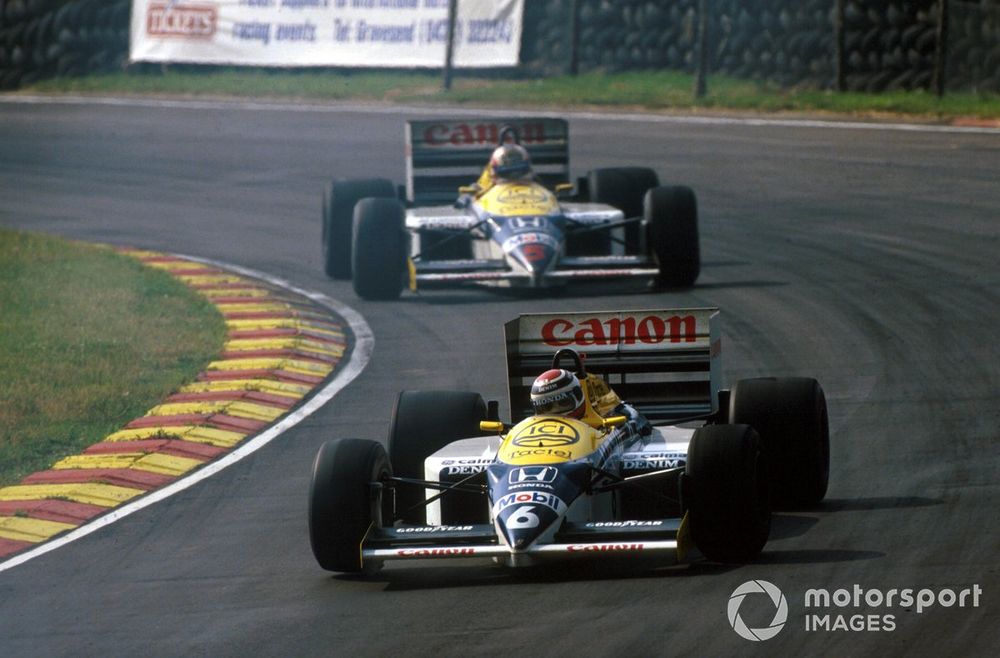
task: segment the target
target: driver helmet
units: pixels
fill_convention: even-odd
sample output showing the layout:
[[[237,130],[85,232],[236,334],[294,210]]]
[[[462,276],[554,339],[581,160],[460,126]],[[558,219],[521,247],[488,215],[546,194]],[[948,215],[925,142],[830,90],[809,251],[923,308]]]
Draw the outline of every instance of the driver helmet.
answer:
[[[489,165],[490,171],[495,181],[507,181],[526,180],[530,179],[532,174],[530,157],[526,149],[520,145],[511,143],[501,145],[494,150]]]
[[[582,417],[585,411],[585,402],[584,393],[580,382],[576,375],[564,369],[552,369],[543,373],[535,379],[531,389],[530,398],[536,415],[559,415],[577,418]]]

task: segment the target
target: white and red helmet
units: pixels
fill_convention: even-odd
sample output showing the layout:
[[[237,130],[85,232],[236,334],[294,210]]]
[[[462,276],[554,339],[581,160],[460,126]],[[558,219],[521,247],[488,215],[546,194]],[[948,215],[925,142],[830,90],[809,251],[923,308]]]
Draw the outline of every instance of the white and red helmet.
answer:
[[[494,180],[504,181],[525,180],[530,179],[532,171],[530,157],[527,150],[518,144],[509,143],[501,145],[494,150],[489,165]]]
[[[582,417],[585,411],[585,400],[583,390],[579,379],[572,373],[564,369],[552,369],[543,373],[535,379],[531,389],[530,398],[536,415],[560,415],[578,418]]]

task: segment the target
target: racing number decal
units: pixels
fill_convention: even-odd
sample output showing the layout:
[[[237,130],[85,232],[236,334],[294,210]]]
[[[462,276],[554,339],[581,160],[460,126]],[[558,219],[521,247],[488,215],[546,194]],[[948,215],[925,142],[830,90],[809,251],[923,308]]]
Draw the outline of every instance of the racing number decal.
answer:
[[[523,505],[512,512],[506,519],[505,524],[508,529],[524,529],[537,527],[540,522],[539,517],[532,510],[532,505]]]
[[[522,253],[525,259],[530,262],[537,262],[545,259],[546,255],[545,250],[545,246],[538,244],[527,244],[522,247]]]

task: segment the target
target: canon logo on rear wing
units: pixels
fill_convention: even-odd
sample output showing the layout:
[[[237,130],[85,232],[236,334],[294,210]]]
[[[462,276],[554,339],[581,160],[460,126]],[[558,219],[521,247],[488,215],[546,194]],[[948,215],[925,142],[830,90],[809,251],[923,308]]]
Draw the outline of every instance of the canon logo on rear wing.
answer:
[[[516,352],[520,355],[550,355],[560,348],[572,348],[584,353],[617,353],[670,352],[675,351],[688,353],[706,351],[714,358],[722,347],[717,324],[718,308],[674,308],[611,312],[573,312],[553,314],[525,314],[505,324],[505,334],[508,344],[516,343]]]
[[[423,131],[422,136],[424,145],[432,147],[463,146],[490,146],[498,143],[501,124],[484,122],[482,123],[438,123],[427,126]],[[545,122],[525,122],[513,126],[517,132],[521,142],[528,145],[545,143],[546,139]]]
[[[568,319],[554,318],[544,323],[541,328],[541,338],[545,344],[554,347],[579,346],[584,347],[618,345],[633,345],[640,343],[655,345],[665,342],[676,343],[694,343],[698,341],[697,320],[693,315],[675,316],[663,318],[653,314],[642,317],[628,316],[603,319],[597,317],[574,321]]]

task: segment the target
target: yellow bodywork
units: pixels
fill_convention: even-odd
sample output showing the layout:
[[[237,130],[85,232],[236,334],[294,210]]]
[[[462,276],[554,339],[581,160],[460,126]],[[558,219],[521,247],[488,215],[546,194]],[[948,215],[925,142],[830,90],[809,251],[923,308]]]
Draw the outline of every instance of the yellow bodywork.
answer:
[[[586,423],[572,418],[557,416],[532,416],[515,425],[506,436],[498,451],[498,460],[514,465],[554,464],[582,458],[594,451],[605,437],[606,433],[592,427]]]
[[[529,216],[548,215],[558,211],[558,204],[555,195],[541,185],[533,182],[504,182],[491,185],[482,192],[478,198],[478,202],[483,209],[492,215],[503,216]]]

